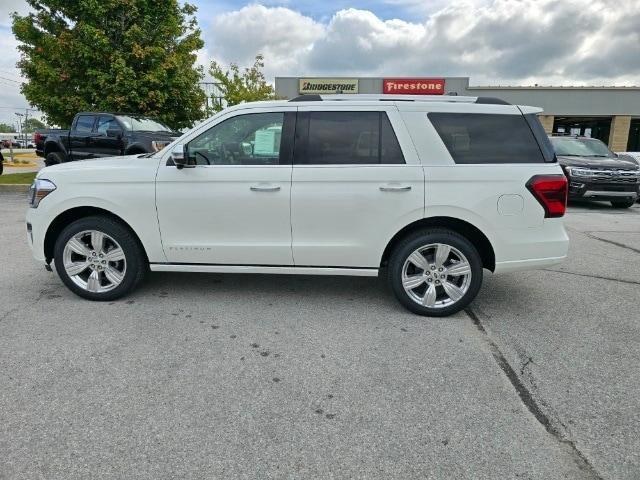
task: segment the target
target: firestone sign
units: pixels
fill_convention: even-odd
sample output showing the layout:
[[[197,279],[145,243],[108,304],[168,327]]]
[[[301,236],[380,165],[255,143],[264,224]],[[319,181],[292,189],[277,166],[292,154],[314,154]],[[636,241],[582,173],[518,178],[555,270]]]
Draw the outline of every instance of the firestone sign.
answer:
[[[393,78],[391,79],[383,79],[383,93],[388,94],[402,94],[425,95],[444,95],[445,79],[423,78]]]
[[[299,94],[326,94],[333,93],[356,94],[358,93],[358,79],[339,79],[312,78],[308,79],[299,79]]]

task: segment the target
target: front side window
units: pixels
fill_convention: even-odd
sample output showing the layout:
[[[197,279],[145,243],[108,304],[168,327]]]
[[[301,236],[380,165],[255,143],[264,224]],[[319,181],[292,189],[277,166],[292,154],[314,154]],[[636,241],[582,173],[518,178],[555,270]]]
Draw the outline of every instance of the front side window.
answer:
[[[431,112],[428,117],[456,164],[515,163],[540,163],[545,161],[542,152],[526,119],[521,115],[498,114]]]
[[[337,112],[319,111],[299,115],[299,122],[301,129],[306,130],[307,144],[300,152],[296,149],[296,163],[319,165],[352,164],[405,164],[404,158],[396,136],[385,112],[355,112],[341,111]]]
[[[78,132],[91,132],[95,121],[95,116],[87,115],[80,115],[77,120],[75,130]]]
[[[276,165],[280,163],[280,154],[285,113],[281,112],[273,113],[263,113],[239,115],[226,120],[214,126],[187,144],[188,163],[196,165]]]

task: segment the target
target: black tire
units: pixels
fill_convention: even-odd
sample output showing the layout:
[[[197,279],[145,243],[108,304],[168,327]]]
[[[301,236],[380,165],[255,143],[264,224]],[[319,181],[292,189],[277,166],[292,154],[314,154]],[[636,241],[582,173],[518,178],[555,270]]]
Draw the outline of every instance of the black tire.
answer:
[[[390,286],[399,302],[409,310],[417,314],[426,316],[441,317],[451,315],[465,308],[476,296],[482,284],[483,270],[481,258],[477,250],[467,238],[453,231],[446,229],[433,228],[415,232],[400,241],[396,246],[389,260],[388,269],[388,279]],[[453,247],[465,256],[470,266],[471,276],[466,293],[452,304],[439,307],[430,307],[417,303],[405,290],[402,283],[402,273],[405,263],[410,255],[420,248],[432,244],[444,244]],[[445,292],[441,286],[438,292],[438,299]],[[451,281],[457,281],[454,277]]]
[[[58,152],[50,152],[50,153],[46,155],[45,162],[45,166],[50,166],[62,163],[64,162],[64,157],[62,153]]]
[[[613,208],[628,208],[632,207],[635,203],[635,200],[628,199],[630,200],[612,200],[611,203]]]
[[[96,301],[109,301],[117,299],[131,292],[143,279],[148,269],[148,263],[144,252],[139,242],[129,229],[120,222],[105,216],[92,216],[77,220],[65,228],[57,238],[54,248],[54,265],[59,276],[65,285],[73,292],[83,298]],[[67,243],[74,235],[89,230],[94,230],[106,234],[118,243],[122,249],[126,262],[124,277],[119,285],[111,290],[104,292],[91,292],[77,285],[68,274],[64,266],[64,249]],[[101,281],[105,281],[103,276]]]

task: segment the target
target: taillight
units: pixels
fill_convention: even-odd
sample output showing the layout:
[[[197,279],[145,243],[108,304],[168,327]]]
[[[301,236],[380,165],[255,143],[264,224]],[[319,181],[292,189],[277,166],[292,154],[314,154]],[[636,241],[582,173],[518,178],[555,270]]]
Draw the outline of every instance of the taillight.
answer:
[[[553,218],[562,217],[565,213],[566,209],[568,186],[567,178],[563,175],[535,175],[527,182],[526,186],[542,206],[545,212],[545,218]]]
[[[39,132],[35,132],[33,136],[33,141],[34,143],[38,143],[41,140],[42,136]]]

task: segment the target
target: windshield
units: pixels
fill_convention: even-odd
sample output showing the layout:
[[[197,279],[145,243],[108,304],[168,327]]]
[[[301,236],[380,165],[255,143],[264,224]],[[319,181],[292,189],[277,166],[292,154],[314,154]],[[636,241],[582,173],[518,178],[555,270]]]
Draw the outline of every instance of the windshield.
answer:
[[[557,155],[572,156],[612,157],[613,155],[606,145],[602,141],[595,139],[586,139],[559,137],[552,137],[551,140]]]
[[[143,117],[121,116],[116,117],[120,120],[127,130],[132,131],[140,131],[163,132],[173,132],[169,127],[149,118]]]

